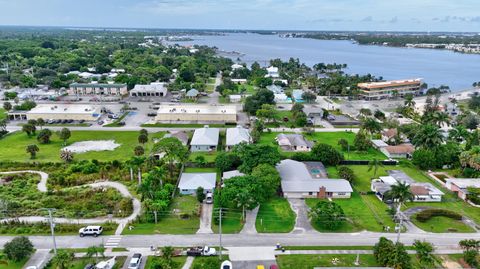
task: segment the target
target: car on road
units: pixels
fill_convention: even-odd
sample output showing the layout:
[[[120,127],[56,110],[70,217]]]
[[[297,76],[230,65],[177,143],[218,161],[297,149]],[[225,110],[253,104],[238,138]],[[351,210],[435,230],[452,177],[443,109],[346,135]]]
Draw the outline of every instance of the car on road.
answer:
[[[130,260],[128,267],[128,269],[139,269],[142,261],[142,254],[138,253],[135,253]]]
[[[101,226],[87,226],[80,229],[79,228],[79,233],[80,237],[84,237],[86,235],[91,235],[95,237],[102,234],[103,230],[103,227]]]
[[[264,265],[258,265],[257,264],[256,269],[265,269]]]
[[[226,260],[222,262],[221,265],[220,269],[232,269],[233,267],[231,262],[227,260]]]

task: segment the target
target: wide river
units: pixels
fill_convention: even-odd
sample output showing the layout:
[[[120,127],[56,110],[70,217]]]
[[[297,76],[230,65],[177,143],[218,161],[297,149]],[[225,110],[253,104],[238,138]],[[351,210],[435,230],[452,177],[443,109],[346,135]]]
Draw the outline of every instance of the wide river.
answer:
[[[243,55],[226,55],[235,60],[239,57],[241,61],[250,65],[254,60],[265,66],[270,59],[279,58],[287,60],[291,57],[296,58],[310,66],[320,62],[329,63],[344,63],[348,65],[347,73],[356,74],[365,74],[369,73],[376,76],[382,76],[386,79],[422,78],[430,86],[449,85],[453,92],[470,88],[472,83],[480,80],[480,55],[463,54],[445,50],[401,48],[379,46],[359,45],[349,41],[321,40],[298,38],[281,38],[275,35],[243,34],[235,34],[204,36],[193,36],[194,41],[178,42],[182,44],[194,44],[214,46],[224,51],[235,51]]]

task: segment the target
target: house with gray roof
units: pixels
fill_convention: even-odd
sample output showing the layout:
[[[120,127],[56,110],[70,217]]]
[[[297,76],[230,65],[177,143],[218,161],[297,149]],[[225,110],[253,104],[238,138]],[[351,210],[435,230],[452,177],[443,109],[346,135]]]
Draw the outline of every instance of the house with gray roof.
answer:
[[[199,94],[199,91],[195,89],[190,89],[192,90],[187,91],[185,95],[185,97],[192,99],[197,98]]]
[[[283,133],[277,135],[276,140],[281,149],[285,151],[294,151],[305,152],[310,151],[313,146],[313,142],[310,141],[305,139],[303,135],[299,134],[283,134]]]
[[[241,143],[249,143],[251,142],[251,138],[249,130],[241,126],[238,126],[234,128],[228,128],[226,131],[226,149],[229,150],[234,146]]]
[[[309,171],[308,167],[312,166],[311,162],[308,166],[304,163],[289,159],[281,161],[276,167],[276,168],[280,175],[281,179],[281,185],[284,198],[317,198],[321,199],[334,198],[350,198],[353,190],[349,182],[344,179],[336,179],[320,178],[316,176],[316,171]]]
[[[197,189],[201,186],[206,194],[206,192],[211,192],[215,189],[216,183],[216,173],[182,173],[178,186],[181,194],[188,195],[195,194]]]
[[[265,88],[267,89],[275,94],[283,94],[284,92],[283,88],[281,86],[275,85],[270,85]]]
[[[187,132],[183,131],[169,131],[168,133],[164,135],[164,138],[174,137],[178,139],[182,144],[182,145],[186,146],[188,143],[189,138],[189,134]]]
[[[194,134],[190,143],[191,149],[192,152],[207,151],[213,151],[217,149],[217,147],[219,140],[219,129],[217,128],[210,128],[207,124],[205,127],[198,129],[195,130]]]

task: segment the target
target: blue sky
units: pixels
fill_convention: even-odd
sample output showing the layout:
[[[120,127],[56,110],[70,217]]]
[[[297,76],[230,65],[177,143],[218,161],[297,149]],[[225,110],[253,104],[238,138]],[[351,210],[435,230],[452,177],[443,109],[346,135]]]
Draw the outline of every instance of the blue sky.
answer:
[[[380,30],[413,31],[467,31],[480,32],[480,0],[474,0],[234,0],[74,0],[0,0],[0,25],[30,25],[103,27],[176,28],[236,29],[301,30]]]

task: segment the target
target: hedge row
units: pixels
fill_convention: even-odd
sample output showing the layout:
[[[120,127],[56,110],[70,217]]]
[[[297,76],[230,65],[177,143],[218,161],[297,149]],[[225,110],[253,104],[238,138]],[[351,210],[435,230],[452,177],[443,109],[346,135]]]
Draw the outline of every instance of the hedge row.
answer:
[[[461,220],[462,219],[462,215],[455,212],[443,209],[427,209],[422,211],[416,215],[416,219],[421,222],[425,222],[432,218],[433,217],[438,216],[442,216],[457,220]]]

